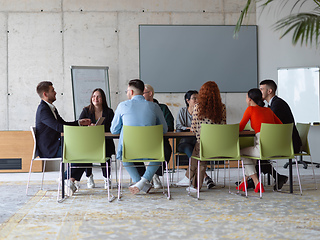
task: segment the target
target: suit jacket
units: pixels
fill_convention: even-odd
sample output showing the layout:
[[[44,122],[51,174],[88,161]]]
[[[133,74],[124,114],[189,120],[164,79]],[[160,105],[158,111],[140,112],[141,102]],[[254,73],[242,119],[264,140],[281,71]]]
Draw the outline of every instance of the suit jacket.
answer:
[[[67,122],[62,119],[57,110],[56,111],[56,115],[57,119],[56,119],[49,106],[45,101],[41,100],[41,101],[37,109],[36,116],[36,130],[37,150],[37,154],[41,157],[55,157],[60,145],[61,132],[63,132],[63,125],[67,125],[78,126],[78,121],[71,122]]]
[[[111,123],[114,116],[114,113],[112,109],[107,107],[108,108],[103,109],[102,117],[105,117],[105,119],[103,123],[105,127],[105,132],[110,132]],[[106,157],[111,157],[112,154],[115,154],[115,148],[114,141],[111,139],[106,139]],[[91,119],[92,124],[93,123],[96,123],[95,114],[90,112],[88,107],[85,107],[81,113],[79,119],[87,118]]]
[[[172,114],[167,105],[159,103],[158,100],[154,99],[153,98],[153,102],[157,103],[161,109],[164,115],[164,117],[166,121],[168,127],[168,131],[174,131],[174,118]]]
[[[295,123],[293,115],[289,106],[285,101],[277,96],[274,96],[274,97],[271,102],[270,108],[282,122],[284,124],[291,123]],[[300,152],[300,149],[302,145],[301,140],[299,134],[295,125],[293,125],[293,132],[292,136],[293,142],[294,152],[296,153]]]

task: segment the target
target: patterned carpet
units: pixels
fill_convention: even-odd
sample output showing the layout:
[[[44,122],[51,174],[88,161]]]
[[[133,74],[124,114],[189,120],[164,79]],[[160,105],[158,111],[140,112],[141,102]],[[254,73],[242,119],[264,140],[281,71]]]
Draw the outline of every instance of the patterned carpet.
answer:
[[[311,190],[305,191],[302,196],[295,194],[279,193],[273,192],[271,186],[266,186],[266,192],[260,200],[252,189],[249,194],[256,197],[245,198],[228,192],[228,188],[217,187],[211,190],[203,189],[200,200],[188,196],[185,188],[171,187],[172,199],[168,201],[160,190],[152,190],[150,194],[131,195],[125,186],[122,201],[113,200],[110,204],[107,200],[107,192],[102,187],[102,181],[99,188],[91,189],[81,188],[79,192],[61,203],[57,203],[55,187],[53,182],[45,186],[53,190],[39,191],[6,221],[0,225],[0,239],[98,239],[320,239],[320,214],[319,201],[320,191]],[[304,187],[312,187],[312,184],[304,184]],[[115,188],[112,193],[116,194]]]

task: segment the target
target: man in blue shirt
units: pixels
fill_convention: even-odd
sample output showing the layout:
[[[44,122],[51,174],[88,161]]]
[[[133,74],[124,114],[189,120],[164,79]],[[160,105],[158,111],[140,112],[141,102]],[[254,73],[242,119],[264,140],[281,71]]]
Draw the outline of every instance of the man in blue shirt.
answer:
[[[110,130],[112,134],[120,134],[120,135],[117,153],[117,160],[122,158],[123,130],[123,125],[132,126],[144,126],[163,125],[163,132],[166,133],[168,129],[167,125],[162,112],[158,104],[152,102],[146,101],[143,96],[144,88],[144,83],[138,79],[134,79],[129,82],[128,87],[126,93],[129,100],[120,103],[117,108],[112,122]],[[148,193],[151,187],[150,182],[154,174],[159,167],[159,163],[155,162],[150,162],[143,176],[141,178],[136,167],[134,167],[134,163],[127,163],[123,163],[126,169],[130,175],[135,184],[129,187],[130,192],[134,194],[138,193],[141,190]]]

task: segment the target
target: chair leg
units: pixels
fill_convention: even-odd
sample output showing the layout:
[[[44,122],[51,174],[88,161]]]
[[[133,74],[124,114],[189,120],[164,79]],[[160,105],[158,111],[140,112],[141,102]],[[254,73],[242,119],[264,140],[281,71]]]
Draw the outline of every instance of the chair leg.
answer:
[[[117,167],[117,160],[116,157],[114,162],[115,164],[115,172],[116,180],[116,184],[118,184],[118,180]],[[112,161],[111,162],[112,164]]]
[[[167,199],[170,200],[171,198],[169,184],[170,186],[169,180],[168,165],[168,164],[165,160],[166,168],[167,182],[167,190],[168,194]]]
[[[314,181],[315,185],[315,190],[317,190],[317,185],[316,178],[315,174],[313,161],[311,155],[310,156],[310,160],[312,168]]]
[[[247,185],[245,180],[245,176],[244,165],[243,160],[241,160],[242,164],[243,180],[244,178],[245,184],[244,183],[245,191],[245,196],[248,197],[247,189]]]
[[[200,195],[200,161],[198,161],[198,168],[197,183],[197,198],[199,201]]]
[[[164,181],[165,181],[164,178],[165,180],[164,171],[163,162],[161,162],[162,174],[162,182],[161,180],[163,193],[165,196],[166,192],[165,194]],[[167,179],[168,181],[168,176]]]
[[[271,172],[271,173],[273,181],[273,182],[276,186],[278,191],[278,183],[277,185],[278,181],[278,174],[276,173],[275,175],[277,176],[274,176],[274,173],[273,168]],[[278,171],[278,161],[276,161],[276,171],[277,173]],[[274,162],[270,161],[271,166],[273,167],[273,163]],[[276,179],[275,181],[273,180]]]
[[[178,152],[177,159],[177,182],[180,180],[179,175],[179,171],[180,157],[179,153]]]
[[[41,190],[43,190],[43,187],[44,175],[46,164],[46,160],[44,160],[44,164],[43,168],[42,177]]]
[[[189,164],[188,168],[189,174],[189,184],[188,195],[191,196],[190,187],[191,189],[191,181],[190,177],[191,171],[190,172],[191,164],[191,156],[189,159]]]
[[[59,197],[60,195],[60,185],[61,185],[59,180],[58,185],[57,200],[59,203],[60,201]],[[59,177],[62,177],[62,172],[61,174],[62,170],[62,164],[63,164],[61,160],[60,162],[60,166]],[[61,199],[62,201],[62,198]]]
[[[240,179],[240,161],[242,160],[238,160],[238,172],[237,170],[238,175],[238,179],[239,181]],[[238,180],[238,182],[238,187],[240,183]],[[239,191],[238,189],[238,193],[239,195]]]
[[[65,169],[65,165],[61,159],[62,163],[60,166],[61,170],[60,178],[61,176],[61,191],[62,193],[61,192],[62,198],[60,199],[64,199],[65,197],[65,178],[64,173]]]
[[[119,176],[118,191],[118,202],[120,200],[121,196],[121,176],[122,166],[122,162],[120,162],[119,171]]]
[[[260,198],[262,198],[262,187],[261,183],[262,185],[261,180],[261,163],[259,158],[258,162],[259,170],[259,177],[260,191],[259,190],[260,194]]]
[[[298,180],[300,191],[301,196],[302,194],[302,190],[300,178],[299,167],[298,162],[296,158],[295,156],[295,158],[297,173]]]
[[[109,179],[108,179],[107,180],[107,186],[108,200],[110,203],[110,191],[109,186],[110,188],[109,183]],[[108,178],[110,178],[109,176],[109,172],[108,161],[106,161],[106,171]]]
[[[216,180],[217,184],[219,180],[219,161],[217,165],[215,161],[215,165],[217,168],[217,175]]]
[[[226,185],[226,169],[225,165],[226,161],[222,161],[224,162],[224,186],[223,187],[227,186]]]
[[[67,176],[66,174],[67,178],[68,180],[70,178],[69,173],[70,175],[69,170],[70,172],[69,167],[70,163],[67,163],[66,166],[66,170]]]
[[[175,168],[176,166],[176,160],[175,156],[176,150],[176,139],[173,139],[172,144],[172,168],[171,181],[173,184],[174,180],[174,174],[176,170]]]
[[[228,159],[228,174],[229,188],[229,193],[231,193],[231,188],[230,181],[231,183],[230,172],[230,162]]]
[[[30,168],[29,172],[27,185],[26,190],[26,195],[28,195],[28,190],[31,174],[33,162],[35,160],[32,159],[30,164]]]
[[[110,179],[112,178],[108,177],[107,183],[108,199],[109,202],[112,202],[115,198],[111,192],[110,193],[110,188],[109,179]],[[106,168],[107,176],[109,176],[109,166],[107,165],[109,165],[108,161],[106,161]],[[110,169],[111,171],[111,167],[110,165]],[[109,162],[112,163],[112,161]],[[111,185],[112,187],[112,184]]]

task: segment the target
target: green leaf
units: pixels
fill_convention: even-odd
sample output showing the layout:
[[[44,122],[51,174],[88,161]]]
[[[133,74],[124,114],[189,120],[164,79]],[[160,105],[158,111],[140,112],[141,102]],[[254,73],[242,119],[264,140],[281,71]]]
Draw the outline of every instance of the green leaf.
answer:
[[[279,37],[282,38],[291,32],[293,32],[292,42],[295,46],[300,40],[302,46],[303,43],[312,45],[314,39],[317,47],[318,45],[320,20],[320,11],[310,13],[304,13],[292,14],[280,20],[275,23],[275,30],[277,31],[281,30],[281,31],[285,30],[283,34]]]
[[[238,34],[243,23],[243,19],[247,16],[250,6],[256,3],[261,3],[262,11],[264,11],[266,7],[270,5],[276,11],[282,11],[286,6],[291,6],[290,15],[278,21],[274,24],[275,30],[279,31],[280,30],[285,32],[279,37],[282,38],[289,33],[293,33],[292,40],[293,44],[295,45],[299,42],[312,45],[315,41],[316,46],[320,45],[319,44],[320,26],[320,0],[259,0],[247,0],[245,6],[241,12],[234,31],[234,38],[236,38]],[[302,6],[308,2],[312,2],[316,5],[312,13],[303,13],[293,14],[294,9],[299,12]]]

